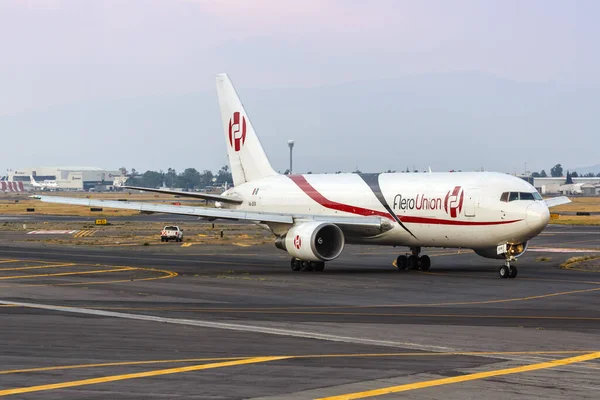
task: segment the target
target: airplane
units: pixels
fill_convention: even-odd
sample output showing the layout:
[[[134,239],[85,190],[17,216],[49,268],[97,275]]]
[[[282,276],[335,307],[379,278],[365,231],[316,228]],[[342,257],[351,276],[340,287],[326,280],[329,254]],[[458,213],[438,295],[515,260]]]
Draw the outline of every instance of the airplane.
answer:
[[[0,178],[0,191],[5,193],[12,192],[26,192],[32,189],[28,184],[20,181],[15,181],[9,180],[9,176],[4,176]]]
[[[371,173],[281,175],[272,168],[248,115],[229,77],[219,73],[216,78],[218,99],[234,186],[219,195],[133,187],[142,190],[215,200],[215,208],[155,204],[104,200],[41,196],[41,200],[47,202],[98,207],[133,209],[146,213],[154,212],[196,216],[206,219],[248,220],[267,227],[274,233],[275,246],[290,253],[292,271],[323,271],[326,262],[336,259],[342,252],[346,244],[378,245],[407,247],[409,251],[402,253],[395,259],[397,270],[419,269],[426,272],[431,266],[430,256],[421,254],[423,248],[468,248],[483,257],[505,261],[498,271],[500,278],[516,278],[517,269],[513,262],[527,250],[528,242],[544,230],[549,221],[549,207],[571,202],[566,196],[544,200],[534,187],[524,180],[507,174],[487,172]]]
[[[34,178],[33,175],[30,175],[30,180],[32,187],[37,189],[44,190],[54,190],[58,189],[58,184],[57,184],[56,180],[45,180],[41,182],[37,182]]]

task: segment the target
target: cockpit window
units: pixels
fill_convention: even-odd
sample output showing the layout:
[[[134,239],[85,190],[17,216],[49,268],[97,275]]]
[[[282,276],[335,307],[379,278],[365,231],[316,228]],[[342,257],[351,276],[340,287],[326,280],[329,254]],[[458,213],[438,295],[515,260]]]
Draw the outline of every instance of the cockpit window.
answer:
[[[519,200],[523,200],[538,201],[543,200],[541,195],[537,192],[504,192],[501,196],[500,200],[504,202],[510,202]]]
[[[520,192],[520,200],[535,200],[533,193],[524,192]]]

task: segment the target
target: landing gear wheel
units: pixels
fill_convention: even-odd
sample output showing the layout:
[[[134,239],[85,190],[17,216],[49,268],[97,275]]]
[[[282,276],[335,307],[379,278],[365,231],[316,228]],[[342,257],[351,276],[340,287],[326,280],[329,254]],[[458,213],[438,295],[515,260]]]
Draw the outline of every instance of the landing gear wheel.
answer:
[[[325,263],[323,262],[315,262],[313,266],[313,270],[319,272],[323,271],[325,268]]]
[[[302,268],[302,264],[301,260],[295,259],[297,258],[292,258],[291,261],[291,267],[292,271],[300,271]]]
[[[426,255],[419,257],[419,269],[423,271],[426,271],[430,269],[431,263],[430,257]]]
[[[418,257],[417,257],[413,255],[409,255],[407,259],[407,268],[405,269],[412,270],[417,269],[418,267]]]
[[[309,261],[301,261],[302,268],[300,269],[303,271],[313,271],[313,263]]]
[[[505,266],[500,267],[498,271],[500,278],[504,279],[508,278],[511,273],[510,269],[508,266],[504,265]]]
[[[513,266],[511,266],[510,271],[509,278],[516,278],[516,277],[518,273],[517,267]]]
[[[399,257],[398,255],[396,262],[396,266],[399,271],[406,270],[408,264],[407,257],[406,255],[400,255]]]

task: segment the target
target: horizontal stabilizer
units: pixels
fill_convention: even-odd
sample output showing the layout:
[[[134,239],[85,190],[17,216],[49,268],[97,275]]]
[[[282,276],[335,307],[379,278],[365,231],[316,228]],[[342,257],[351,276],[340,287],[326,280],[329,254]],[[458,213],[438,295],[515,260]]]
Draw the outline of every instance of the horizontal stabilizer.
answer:
[[[556,197],[545,199],[545,202],[548,208],[560,205],[571,203],[571,201],[568,197],[564,196],[558,196],[560,197]]]
[[[225,196],[195,192],[188,192],[165,189],[160,189],[140,187],[128,186],[122,186],[125,188],[135,190],[139,190],[157,193],[176,195],[183,197],[187,197],[203,199],[209,201],[217,201],[225,203],[234,204],[242,204],[244,201],[240,198],[232,196]]]

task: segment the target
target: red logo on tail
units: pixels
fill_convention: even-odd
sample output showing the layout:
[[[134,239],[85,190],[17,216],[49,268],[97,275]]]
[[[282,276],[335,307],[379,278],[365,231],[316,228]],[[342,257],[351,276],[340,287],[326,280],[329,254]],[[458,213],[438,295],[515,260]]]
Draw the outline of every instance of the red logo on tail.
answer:
[[[444,203],[445,212],[449,213],[452,218],[456,218],[462,209],[464,197],[464,192],[460,186],[456,186],[453,190],[448,192],[445,198]]]
[[[234,112],[229,122],[229,138],[230,144],[236,152],[240,151],[241,147],[244,143],[246,138],[246,121],[245,117],[240,114],[240,112]],[[242,117],[240,122],[240,115]]]

